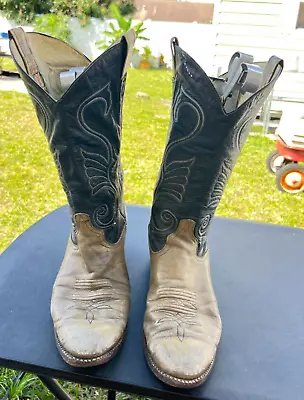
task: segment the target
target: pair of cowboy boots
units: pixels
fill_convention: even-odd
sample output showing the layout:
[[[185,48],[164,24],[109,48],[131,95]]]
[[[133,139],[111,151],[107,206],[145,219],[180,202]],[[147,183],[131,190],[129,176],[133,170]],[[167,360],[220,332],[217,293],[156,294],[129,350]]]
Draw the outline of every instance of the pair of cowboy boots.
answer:
[[[130,298],[130,286],[124,254],[124,245],[126,233],[126,216],[123,198],[123,175],[120,158],[122,107],[126,77],[135,38],[133,31],[129,32],[93,62],[64,42],[42,34],[26,33],[20,28],[10,30],[10,44],[11,52],[35,106],[38,118],[48,140],[72,214],[72,232],[68,242],[66,253],[53,289],[51,309],[57,346],[63,359],[72,366],[85,367],[100,365],[110,360],[121,345],[128,321]],[[151,276],[144,325],[146,359],[156,376],[169,385],[185,388],[195,387],[203,383],[212,369],[222,330],[221,320],[210,277],[209,254],[206,240],[208,229],[230,174],[256,115],[271,91],[283,68],[283,61],[273,56],[264,68],[254,64],[250,56],[238,53],[232,58],[228,74],[218,78],[209,78],[205,73],[174,39],[171,44],[174,64],[174,86],[171,119],[168,139],[155,191],[149,227],[149,240],[151,260]]]

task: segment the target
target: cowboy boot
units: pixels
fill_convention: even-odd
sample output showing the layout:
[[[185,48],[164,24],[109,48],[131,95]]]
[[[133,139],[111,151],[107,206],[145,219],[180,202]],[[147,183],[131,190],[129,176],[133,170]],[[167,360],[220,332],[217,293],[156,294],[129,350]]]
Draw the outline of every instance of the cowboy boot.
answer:
[[[210,276],[209,255],[206,238],[208,229],[230,174],[244,143],[249,130],[259,110],[273,87],[283,68],[283,62],[275,57],[271,58],[265,69],[248,62],[254,60],[249,56],[237,52],[231,60],[228,76],[210,79],[188,54],[180,48],[176,37],[172,41],[173,58],[175,67],[173,102],[169,135],[163,158],[158,181],[155,191],[149,227],[149,239],[151,263],[150,282],[144,324],[145,350],[149,366],[158,378],[169,385],[184,388],[196,387],[204,382],[212,369],[221,335],[222,326],[217,303]]]
[[[9,31],[11,52],[36,109],[39,121],[44,131],[56,164],[63,187],[66,193],[72,216],[73,227],[64,258],[53,288],[51,309],[57,346],[63,359],[72,366],[85,367],[103,364],[112,358],[121,344],[128,320],[130,296],[129,282],[124,253],[124,244],[126,232],[126,218],[122,187],[122,170],[120,160],[121,116],[126,74],[134,41],[134,34],[131,30],[98,58],[92,62],[69,45],[57,39],[38,33],[24,33],[20,27]]]

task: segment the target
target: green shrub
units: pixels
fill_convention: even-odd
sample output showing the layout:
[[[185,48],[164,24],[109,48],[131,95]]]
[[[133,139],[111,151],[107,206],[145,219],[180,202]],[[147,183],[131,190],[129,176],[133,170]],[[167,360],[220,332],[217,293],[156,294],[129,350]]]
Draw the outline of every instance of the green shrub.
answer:
[[[2,10],[7,18],[16,20],[17,22],[30,23],[35,19],[36,14],[42,14],[50,12],[51,7],[53,2],[52,0],[45,0],[41,1],[37,0],[0,0],[0,10]]]
[[[53,0],[53,8],[54,12],[60,12],[71,17],[77,17],[84,26],[90,17],[103,18],[106,12],[108,6],[111,1],[107,0],[106,1],[94,0]]]
[[[67,16],[79,18],[82,24],[87,24],[89,17],[103,18],[109,15],[109,7],[113,0],[32,0],[0,0],[0,9],[8,19],[13,19],[21,23],[32,23],[34,20],[36,15],[53,13],[56,14],[61,13]],[[115,2],[123,15],[129,14],[134,12],[135,8],[133,4],[133,0],[120,0]]]
[[[34,21],[35,31],[38,32],[47,34],[62,40],[66,42],[71,42],[71,32],[68,26],[68,16],[61,14],[54,14],[48,13],[50,14],[45,14],[37,17]]]
[[[109,16],[109,10],[112,0],[53,0],[53,8],[54,12],[61,12],[66,15],[79,18],[81,23],[84,25],[87,23],[89,18],[92,17],[103,19],[105,17]],[[128,14],[134,12],[135,8],[133,4],[132,0],[123,1],[117,2],[117,6],[120,11],[123,15]]]

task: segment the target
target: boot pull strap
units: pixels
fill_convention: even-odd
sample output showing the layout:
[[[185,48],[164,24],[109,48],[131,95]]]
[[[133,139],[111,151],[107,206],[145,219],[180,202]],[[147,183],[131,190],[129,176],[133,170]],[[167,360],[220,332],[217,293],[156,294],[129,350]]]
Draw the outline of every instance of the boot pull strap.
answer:
[[[175,47],[180,45],[177,37],[173,37],[170,42],[170,44],[172,55],[173,70],[175,74],[176,68],[176,52]]]
[[[13,40],[22,59],[25,66],[26,72],[34,79],[37,84],[45,90],[46,89],[44,81],[30,47],[28,40],[24,31],[21,27],[17,27],[12,29],[8,31],[10,40]]]
[[[269,83],[272,79],[277,73],[282,71],[283,67],[283,60],[275,56],[272,56],[267,63],[265,67],[263,72],[263,76],[262,87]],[[278,69],[279,67],[279,71]]]
[[[127,55],[123,71],[123,76],[126,74],[131,62],[131,59],[133,54],[133,50],[136,38],[135,33],[133,29],[131,29],[123,35],[126,41],[127,45]]]

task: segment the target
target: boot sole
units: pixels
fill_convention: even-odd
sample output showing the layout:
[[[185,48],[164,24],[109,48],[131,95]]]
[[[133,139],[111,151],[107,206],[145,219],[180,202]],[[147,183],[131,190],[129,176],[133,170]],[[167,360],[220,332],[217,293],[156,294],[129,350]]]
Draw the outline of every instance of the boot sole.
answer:
[[[82,367],[82,368],[98,366],[104,364],[108,362],[115,356],[121,345],[123,341],[123,336],[120,340],[112,349],[100,356],[91,358],[82,358],[76,357],[66,351],[60,342],[55,332],[56,345],[59,352],[64,361],[71,366],[76,367]]]
[[[190,380],[185,379],[177,378],[168,374],[164,372],[156,365],[151,356],[147,347],[146,340],[144,346],[145,350],[145,354],[147,362],[150,368],[156,377],[160,380],[166,384],[174,387],[188,389],[197,387],[203,384],[207,379],[211,372],[214,363],[215,357],[211,363],[202,375],[194,379],[188,379]]]

